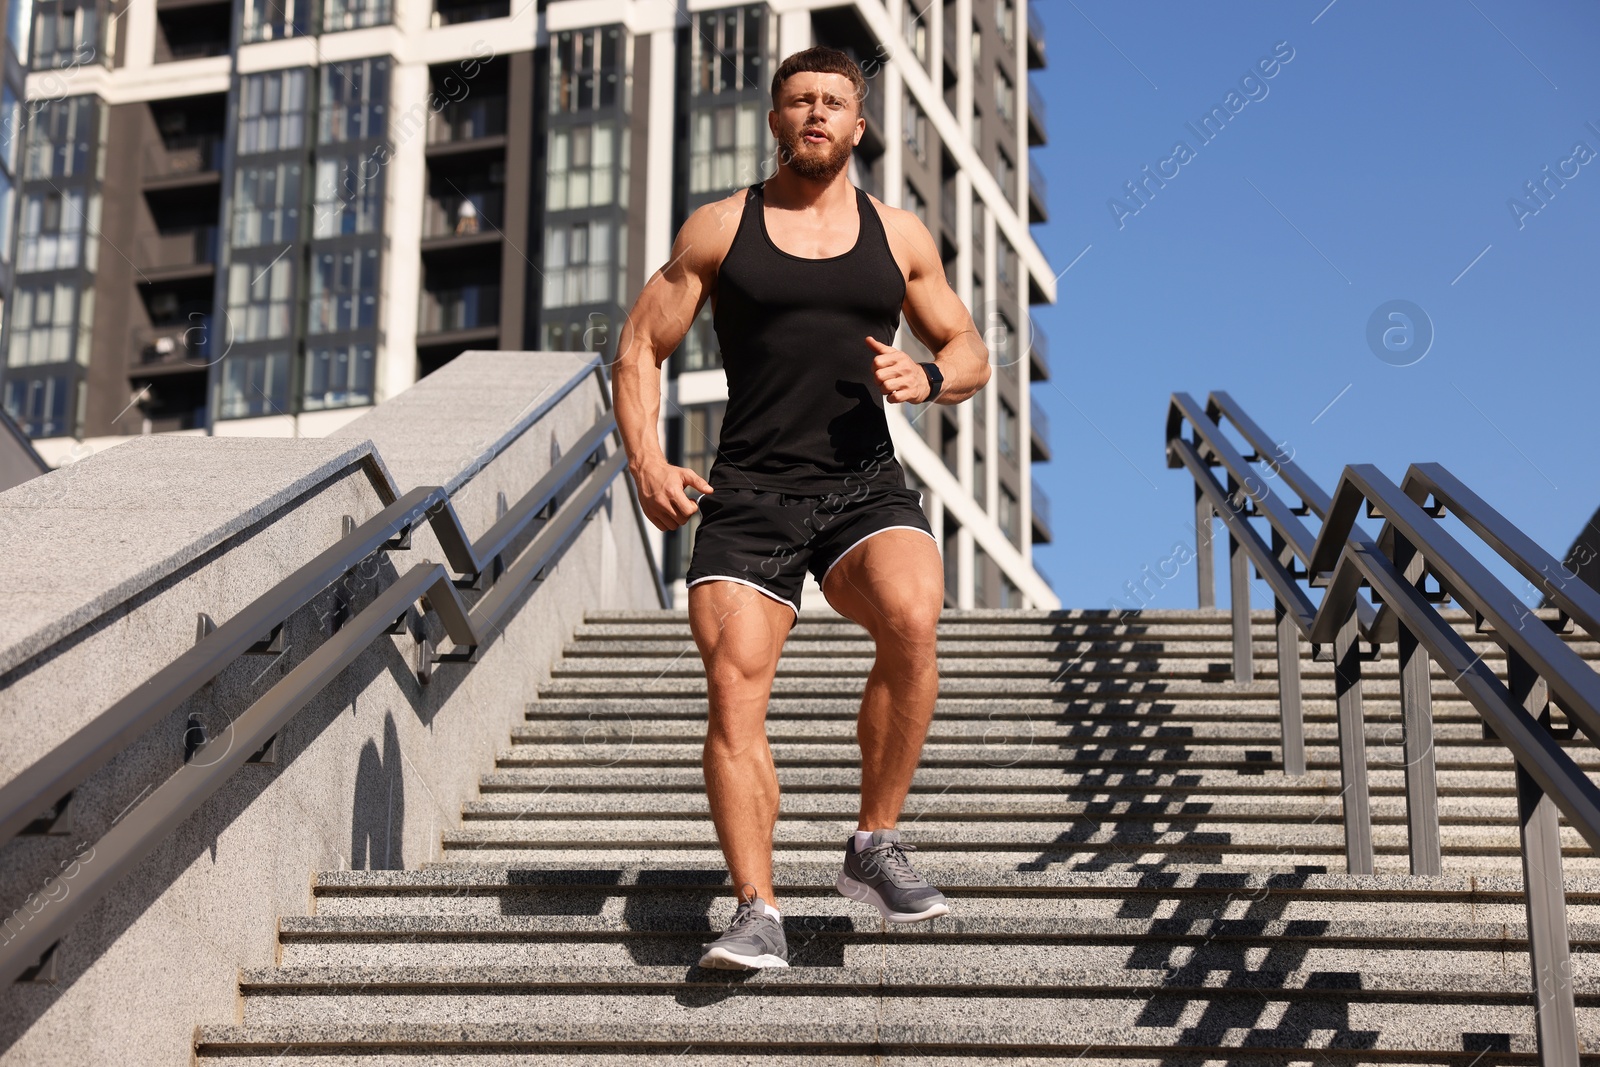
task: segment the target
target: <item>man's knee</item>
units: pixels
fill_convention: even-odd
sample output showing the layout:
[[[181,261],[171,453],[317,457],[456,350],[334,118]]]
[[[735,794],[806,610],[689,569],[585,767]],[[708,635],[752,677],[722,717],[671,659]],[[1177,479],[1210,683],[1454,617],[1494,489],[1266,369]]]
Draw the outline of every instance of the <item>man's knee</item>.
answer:
[[[872,623],[866,627],[880,647],[889,646],[924,648],[936,644],[937,630],[943,602],[943,584],[911,579],[904,584],[887,587],[863,613]]]

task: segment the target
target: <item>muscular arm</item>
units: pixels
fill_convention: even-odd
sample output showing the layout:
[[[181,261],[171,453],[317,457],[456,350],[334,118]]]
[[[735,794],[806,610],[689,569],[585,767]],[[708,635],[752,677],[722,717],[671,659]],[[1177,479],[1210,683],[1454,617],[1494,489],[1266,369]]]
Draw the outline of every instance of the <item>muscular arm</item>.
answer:
[[[690,484],[704,494],[712,489],[696,472],[669,464],[657,434],[661,402],[660,365],[682,341],[714,286],[717,269],[730,241],[726,202],[704,205],[690,216],[676,237],[669,261],[648,280],[623,324],[612,374],[614,409],[632,477],[638,486],[645,515],[661,530],[676,529],[699,509],[682,489]]]
[[[890,209],[886,222],[909,260],[908,279],[903,311],[907,325],[932,354],[945,381],[935,402],[952,406],[970,398],[986,385],[991,375],[988,350],[970,313],[948,282],[935,240],[917,215],[901,209]],[[879,355],[879,376],[891,400],[920,402],[928,390],[926,375],[914,366],[908,370],[885,355]]]

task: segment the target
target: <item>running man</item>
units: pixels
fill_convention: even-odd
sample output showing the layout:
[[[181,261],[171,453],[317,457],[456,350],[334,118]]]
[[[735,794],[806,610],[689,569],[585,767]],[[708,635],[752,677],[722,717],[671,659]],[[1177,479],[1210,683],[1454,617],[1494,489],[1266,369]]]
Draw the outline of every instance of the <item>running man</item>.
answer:
[[[948,283],[936,243],[916,214],[887,206],[850,183],[847,163],[865,131],[863,74],[845,52],[817,46],[786,58],[774,75],[769,126],[778,146],[775,175],[692,212],[677,236],[670,260],[644,287],[621,334],[613,378],[616,415],[645,515],[660,530],[678,529],[697,511],[701,517],[686,578],[691,629],[706,670],[709,711],[703,766],[711,815],[739,900],[732,924],[701,958],[702,967],[787,967],[787,947],[773,883],[773,833],[779,810],[779,787],[764,722],[779,655],[796,619],[805,572],[815,576],[829,605],[867,630],[876,645],[855,731],[862,756],[859,824],[845,844],[839,891],[874,906],[890,922],[915,922],[949,913],[944,896],[914,871],[896,827],[932,716],[937,692],[936,629],[944,594],[943,564],[930,524],[895,457],[883,405],[888,402],[959,404],[989,381],[988,352],[969,313]],[[709,298],[728,383],[728,399],[710,479],[668,462],[658,441],[659,370]],[[893,345],[902,311],[911,330],[936,357],[921,364]]]

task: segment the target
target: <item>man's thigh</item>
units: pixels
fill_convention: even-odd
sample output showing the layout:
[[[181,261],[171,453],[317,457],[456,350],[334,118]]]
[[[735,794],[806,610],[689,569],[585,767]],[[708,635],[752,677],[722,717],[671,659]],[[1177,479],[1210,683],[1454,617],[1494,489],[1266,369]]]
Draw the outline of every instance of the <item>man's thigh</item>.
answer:
[[[708,729],[718,736],[727,738],[747,736],[750,730],[761,730],[778,661],[795,616],[790,607],[753,587],[736,581],[706,580],[688,589],[690,625],[706,671],[708,706]]]
[[[931,535],[919,529],[885,528],[866,536],[830,565],[821,584],[824,596],[834,608],[876,637],[898,635],[925,638],[935,631],[944,600],[944,568],[938,547]]]

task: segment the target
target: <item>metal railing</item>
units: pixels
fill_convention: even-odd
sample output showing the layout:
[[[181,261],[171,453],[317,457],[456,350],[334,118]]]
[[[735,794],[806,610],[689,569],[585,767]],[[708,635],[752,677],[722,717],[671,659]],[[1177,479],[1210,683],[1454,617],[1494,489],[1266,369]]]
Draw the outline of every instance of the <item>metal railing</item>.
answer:
[[[1031,433],[1045,446],[1046,454],[1049,450],[1049,419],[1043,407],[1036,398],[1029,395]]]
[[[600,378],[605,410],[599,419],[479,540],[469,540],[445,488],[422,486],[400,496],[381,466],[370,455],[352,464],[365,472],[386,507],[213,630],[203,615],[197,643],[0,788],[0,846],[22,833],[70,833],[72,791],[242,656],[269,650],[290,617],[330,590],[340,597],[344,577],[385,553],[409,548],[411,532],[426,522],[444,553],[446,564],[422,562],[401,574],[365,607],[341,624],[336,610],[332,635],[233,720],[226,734],[202,741],[175,772],[154,787],[94,843],[95,863],[74,877],[72,893],[40,912],[0,947],[0,981],[49,979],[56,945],[71,925],[246,763],[264,761],[280,729],[383,634],[413,634],[418,681],[428,683],[437,664],[476,664],[518,597],[544,576],[597,508],[627,459],[619,446],[604,454],[617,426],[602,363],[543,397],[529,427],[592,374]],[[423,630],[421,618],[430,614],[439,620],[452,646],[442,652]],[[512,547],[526,536],[528,542],[508,560]]]
[[[1374,861],[1362,704],[1363,664],[1389,645],[1397,652],[1410,872],[1437,876],[1442,870],[1431,704],[1431,661],[1438,662],[1514,760],[1538,1050],[1545,1064],[1577,1064],[1578,1043],[1565,911],[1558,819],[1563,814],[1590,846],[1600,850],[1600,790],[1559,743],[1579,732],[1600,743],[1600,676],[1555,631],[1570,632],[1574,623],[1600,639],[1600,594],[1579,581],[1552,583],[1562,565],[1437,463],[1413,464],[1399,487],[1370,463],[1345,466],[1334,494],[1328,497],[1224,392],[1216,392],[1203,411],[1188,394],[1173,394],[1167,420],[1168,466],[1187,468],[1195,483],[1197,551],[1201,607],[1214,606],[1210,543],[1212,516],[1221,517],[1229,534],[1235,679],[1252,676],[1248,567],[1253,565],[1274,595],[1284,771],[1305,773],[1298,641],[1310,641],[1314,659],[1333,661],[1346,864],[1351,874],[1372,874]],[[1548,618],[1527,607],[1438,521],[1452,514],[1517,571],[1545,587],[1556,617]],[[1506,654],[1506,678],[1501,680],[1438,610],[1451,600],[1473,615],[1476,632],[1488,635]],[[1242,455],[1222,433],[1221,421],[1229,421],[1254,451]],[[1363,509],[1384,524],[1375,540],[1355,523]],[[1300,499],[1290,508],[1266,483],[1277,479]],[[1322,523],[1313,539],[1299,517],[1315,513]],[[1249,521],[1264,518],[1270,529],[1270,547]],[[1556,733],[1551,705],[1564,712],[1565,730]],[[1325,591],[1315,608],[1302,584]],[[1212,472],[1219,466],[1227,476],[1225,487]]]
[[[1027,97],[1030,121],[1036,123],[1042,135],[1048,128],[1047,118],[1048,112],[1045,98],[1029,78],[1027,85]]]

